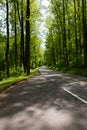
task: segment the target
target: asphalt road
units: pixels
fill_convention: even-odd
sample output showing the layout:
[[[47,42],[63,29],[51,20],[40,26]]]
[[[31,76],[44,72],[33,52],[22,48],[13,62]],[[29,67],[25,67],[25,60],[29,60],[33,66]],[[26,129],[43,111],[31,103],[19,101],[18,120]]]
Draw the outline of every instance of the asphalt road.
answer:
[[[54,71],[48,69],[45,66],[40,69],[40,73],[39,75],[27,80],[17,84],[11,87],[11,88],[0,95],[0,130],[87,130],[87,83],[87,79],[85,78],[78,77],[61,73],[57,73]]]

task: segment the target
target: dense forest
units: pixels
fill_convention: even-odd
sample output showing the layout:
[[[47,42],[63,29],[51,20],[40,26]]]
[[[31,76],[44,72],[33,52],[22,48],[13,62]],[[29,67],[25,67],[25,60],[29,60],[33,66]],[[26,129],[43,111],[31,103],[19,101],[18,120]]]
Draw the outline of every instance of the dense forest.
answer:
[[[39,8],[39,3],[35,0],[0,0],[0,79],[6,78],[7,77],[19,75],[23,72],[28,75],[30,74],[30,68],[35,68],[42,65],[43,60],[43,50],[41,46],[42,41],[39,35],[40,31],[39,27],[38,22],[41,18],[41,14]]]
[[[87,7],[87,1],[85,0],[51,0],[50,2],[49,13],[50,11],[49,15],[46,20],[46,23],[48,30],[46,38],[46,50],[45,55],[46,63],[51,66],[68,67],[87,67],[87,10],[86,5]]]
[[[44,64],[44,63],[49,66],[61,67],[65,67],[69,68],[74,67],[87,67],[87,10],[86,6],[87,4],[86,0],[50,0],[49,6],[48,9],[48,14],[46,18],[45,24],[46,28],[45,37],[46,37],[45,42],[45,47],[41,47],[43,42],[40,33],[41,31],[39,26],[41,19],[42,15],[41,13],[40,6],[41,0],[13,0],[15,1],[9,0],[0,0],[0,80],[4,79],[4,78],[12,76],[21,75],[21,73],[25,73],[27,75],[31,74],[30,73],[30,69],[33,68],[33,69]]]

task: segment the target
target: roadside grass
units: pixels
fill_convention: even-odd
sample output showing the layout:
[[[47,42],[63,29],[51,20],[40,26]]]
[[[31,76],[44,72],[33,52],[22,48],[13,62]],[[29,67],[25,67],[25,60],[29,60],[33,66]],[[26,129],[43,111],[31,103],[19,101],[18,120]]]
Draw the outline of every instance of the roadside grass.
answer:
[[[54,70],[57,71],[69,74],[80,76],[87,77],[87,68],[83,67],[73,68],[66,68],[62,67],[64,68],[54,67],[49,67],[49,68]]]
[[[30,75],[28,76],[27,76],[24,74],[23,74],[20,76],[16,77],[12,77],[5,79],[4,78],[1,82],[0,80],[0,92],[1,92],[10,86],[14,84],[23,80],[25,80],[34,76],[38,74],[39,68],[35,68],[37,69],[33,69],[30,71]]]

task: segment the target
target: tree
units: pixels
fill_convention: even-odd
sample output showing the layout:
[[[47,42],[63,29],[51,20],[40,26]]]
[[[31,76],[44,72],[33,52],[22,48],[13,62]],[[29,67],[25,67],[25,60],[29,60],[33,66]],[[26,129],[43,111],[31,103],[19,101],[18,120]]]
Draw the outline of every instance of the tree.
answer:
[[[65,0],[62,0],[63,6],[63,48],[64,58],[64,62],[65,66],[68,66],[68,59],[67,50],[66,37],[66,29],[65,20],[66,22],[65,15]]]
[[[34,0],[13,0],[15,1],[9,0],[0,0],[0,8],[3,13],[1,14],[5,14],[6,12],[7,18],[6,19],[4,15],[1,15],[2,19],[0,22],[0,57],[2,54],[2,58],[0,58],[0,79],[3,79],[5,76],[4,72],[6,71],[6,73],[7,77],[19,75],[22,74],[19,72],[23,72],[27,74],[28,76],[30,73],[30,67],[33,68],[34,68],[42,64],[43,60],[41,59],[43,54],[42,48],[41,47],[41,43],[42,41],[39,35],[40,33],[38,22],[39,21],[41,16],[39,8],[39,4]],[[7,36],[5,31],[5,29],[6,27],[7,31]],[[3,51],[6,47],[6,51],[4,53]],[[5,3],[6,5],[6,10],[5,7]],[[31,37],[31,41],[30,39]],[[7,38],[7,42],[6,40]],[[4,57],[5,55],[5,59]],[[5,69],[4,67],[5,65]]]
[[[17,3],[15,1],[14,5],[15,13],[15,42],[14,40],[15,46],[15,68],[17,71],[17,67],[18,63],[16,62],[18,62],[18,58],[17,45],[17,22],[16,24],[17,20]]]
[[[6,55],[5,53],[6,59],[6,74],[8,78],[9,76],[9,4],[8,0],[6,0],[6,9],[7,15],[6,19],[7,25],[7,38],[6,51]]]
[[[84,65],[87,66],[87,30],[86,17],[86,0],[82,0],[82,15],[83,29],[83,37],[84,51]]]
[[[75,26],[75,38],[76,50],[76,56],[75,54],[76,58],[76,62],[78,62],[78,45],[77,32],[77,24],[76,20],[77,22],[76,15],[76,0],[74,0],[74,14]]]
[[[21,28],[21,35],[20,48],[20,66],[21,68],[23,64],[23,67],[25,70],[24,65],[24,11],[23,13],[24,9],[23,11],[23,5],[24,1],[22,0],[21,1],[21,20],[20,24]],[[19,17],[19,19],[20,19],[20,18]]]
[[[86,0],[82,1],[82,7],[81,5],[81,1],[79,0],[72,0],[74,1],[69,0],[65,1],[66,0],[51,0],[50,9],[50,13],[47,19],[52,22],[49,22],[50,26],[46,23],[47,24],[48,32],[49,35],[47,35],[46,42],[47,46],[46,47],[46,54],[49,49],[51,53],[50,42],[48,47],[48,41],[50,41],[51,34],[50,33],[50,28],[53,33],[54,43],[55,52],[56,60],[56,66],[70,67],[83,66],[83,60],[85,65],[86,65],[87,55],[87,38],[86,34],[87,30],[86,15]],[[51,63],[52,58],[53,58],[51,54],[49,57]],[[84,47],[84,54],[83,51],[83,45]],[[82,27],[83,25],[83,29],[82,31]],[[83,36],[82,38],[82,34],[83,32]],[[81,14],[82,11],[82,16]]]
[[[30,0],[26,0],[27,7],[26,8],[26,39],[25,52],[25,71],[27,74],[28,76],[30,73],[30,19],[29,21],[30,17]]]

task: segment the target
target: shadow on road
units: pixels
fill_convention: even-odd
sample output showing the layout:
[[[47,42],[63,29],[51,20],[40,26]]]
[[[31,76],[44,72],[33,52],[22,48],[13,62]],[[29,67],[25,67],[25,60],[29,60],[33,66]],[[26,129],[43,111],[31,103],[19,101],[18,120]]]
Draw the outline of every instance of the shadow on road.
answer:
[[[37,76],[29,80],[27,80],[19,84],[15,87],[0,97],[0,130],[87,130],[87,122],[86,124],[87,118],[87,105],[82,103],[75,98],[70,95],[63,90],[62,87],[63,86],[66,84],[72,82],[67,79],[66,78],[66,82],[62,77],[52,73],[50,74],[52,75],[48,75],[46,74],[47,70],[46,73],[45,71],[46,77],[42,75]]]

